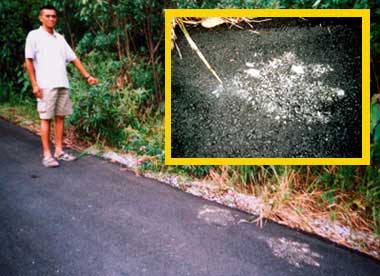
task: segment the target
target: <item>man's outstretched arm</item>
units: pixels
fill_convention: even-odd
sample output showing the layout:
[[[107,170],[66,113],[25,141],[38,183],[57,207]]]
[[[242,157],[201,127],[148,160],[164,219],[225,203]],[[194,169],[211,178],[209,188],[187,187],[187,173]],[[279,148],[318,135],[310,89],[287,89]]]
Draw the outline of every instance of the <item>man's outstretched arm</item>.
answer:
[[[77,58],[73,60],[72,63],[82,75],[86,78],[88,83],[91,85],[96,85],[98,82],[98,80],[89,74],[79,59],[80,58]]]

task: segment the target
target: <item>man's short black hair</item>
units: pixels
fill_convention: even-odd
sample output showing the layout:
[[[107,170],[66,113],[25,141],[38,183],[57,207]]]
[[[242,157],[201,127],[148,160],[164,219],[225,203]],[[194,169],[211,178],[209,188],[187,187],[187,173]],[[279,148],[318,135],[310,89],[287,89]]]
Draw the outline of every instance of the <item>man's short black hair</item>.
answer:
[[[55,10],[56,13],[58,13],[57,9],[52,5],[48,4],[49,5],[45,5],[41,7],[39,12],[41,15],[42,10],[46,9],[51,10]]]

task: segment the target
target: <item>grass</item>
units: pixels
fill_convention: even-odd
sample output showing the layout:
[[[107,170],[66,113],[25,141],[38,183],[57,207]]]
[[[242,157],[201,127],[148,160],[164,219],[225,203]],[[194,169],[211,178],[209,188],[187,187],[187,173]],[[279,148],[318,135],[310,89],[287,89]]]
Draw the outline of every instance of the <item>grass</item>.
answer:
[[[36,104],[31,101],[26,100],[22,103],[16,105],[12,105],[8,103],[0,103],[0,117],[15,123],[23,127],[30,128],[34,128],[32,129],[38,130],[39,124],[39,119],[38,114],[36,110]]]

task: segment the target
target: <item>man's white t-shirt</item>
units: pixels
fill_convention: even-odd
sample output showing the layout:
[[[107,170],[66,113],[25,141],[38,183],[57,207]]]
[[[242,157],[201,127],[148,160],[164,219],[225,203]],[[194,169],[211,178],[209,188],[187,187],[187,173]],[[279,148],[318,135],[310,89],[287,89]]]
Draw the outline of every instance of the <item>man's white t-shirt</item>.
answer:
[[[53,34],[48,33],[42,26],[40,28],[29,32],[26,40],[25,51],[25,58],[31,58],[33,61],[37,83],[40,88],[55,88],[62,87],[69,88],[69,85],[66,68],[66,64],[76,59],[77,57],[62,35],[59,34],[54,30]]]

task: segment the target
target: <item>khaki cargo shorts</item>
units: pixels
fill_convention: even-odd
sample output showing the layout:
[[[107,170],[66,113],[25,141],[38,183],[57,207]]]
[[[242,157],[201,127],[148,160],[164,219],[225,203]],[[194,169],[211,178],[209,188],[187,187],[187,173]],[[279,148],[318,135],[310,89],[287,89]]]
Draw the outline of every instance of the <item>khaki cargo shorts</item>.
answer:
[[[57,116],[64,116],[72,114],[73,110],[72,109],[72,105],[71,101],[69,97],[69,92],[67,88],[54,88],[50,89],[42,89],[42,99],[37,98],[37,110],[39,113],[41,119],[51,119]]]

